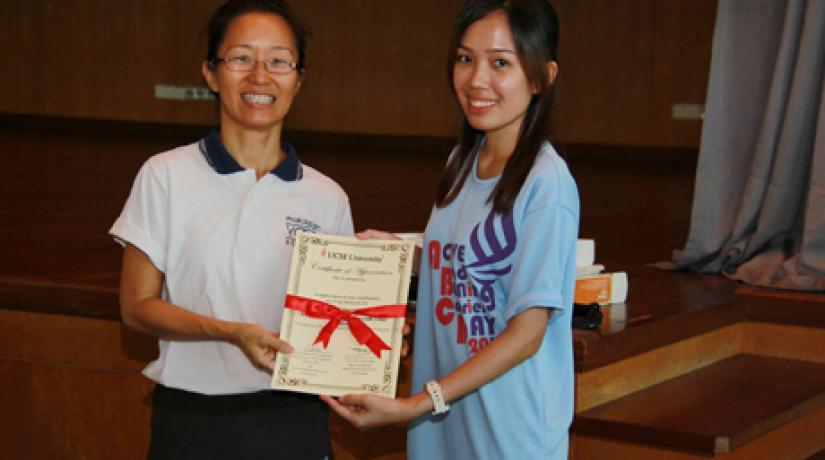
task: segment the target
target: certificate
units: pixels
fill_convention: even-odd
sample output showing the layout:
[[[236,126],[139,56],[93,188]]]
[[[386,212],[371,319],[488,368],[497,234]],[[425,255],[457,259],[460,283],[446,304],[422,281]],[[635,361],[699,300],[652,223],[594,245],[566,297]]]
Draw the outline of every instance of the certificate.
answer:
[[[413,242],[398,240],[359,240],[352,238],[298,232],[295,242],[280,333],[280,337],[290,343],[295,351],[290,354],[277,354],[271,388],[307,393],[337,396],[350,393],[372,393],[394,397],[396,390],[404,320],[413,256]]]

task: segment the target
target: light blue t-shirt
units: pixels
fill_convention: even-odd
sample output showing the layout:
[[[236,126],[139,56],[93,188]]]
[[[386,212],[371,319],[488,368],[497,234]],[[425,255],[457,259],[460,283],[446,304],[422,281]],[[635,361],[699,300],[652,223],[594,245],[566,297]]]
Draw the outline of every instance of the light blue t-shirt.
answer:
[[[413,390],[418,391],[429,380],[442,378],[486,346],[506,328],[509,320],[531,307],[551,308],[552,312],[539,352],[477,390],[453,402],[449,413],[441,416],[426,415],[412,421],[408,437],[408,457],[413,460],[462,459],[567,459],[569,427],[572,419],[574,390],[571,321],[575,273],[575,251],[579,220],[579,200],[575,183],[566,165],[550,144],[546,142],[517,197],[510,215],[496,215],[486,201],[499,178],[479,180],[475,165],[457,198],[447,207],[433,210],[427,226],[420,270],[413,370]]]

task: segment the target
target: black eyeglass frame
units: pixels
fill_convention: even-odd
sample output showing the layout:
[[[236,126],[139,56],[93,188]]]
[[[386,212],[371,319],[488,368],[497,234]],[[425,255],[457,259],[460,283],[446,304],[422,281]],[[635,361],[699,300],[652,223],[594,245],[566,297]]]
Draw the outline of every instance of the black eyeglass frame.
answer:
[[[289,70],[282,72],[272,71],[266,62],[272,62],[272,60],[260,60],[252,59],[250,68],[245,70],[241,69],[229,69],[232,71],[251,71],[258,67],[259,62],[264,65],[264,69],[270,74],[283,75],[289,74],[293,70],[303,71],[303,69],[299,67],[297,62],[293,61],[289,61],[282,59],[278,59],[289,64]],[[214,69],[219,64],[223,64],[228,66],[232,66],[232,59],[238,59],[242,56],[236,57],[224,58],[215,58],[210,61],[210,63]]]

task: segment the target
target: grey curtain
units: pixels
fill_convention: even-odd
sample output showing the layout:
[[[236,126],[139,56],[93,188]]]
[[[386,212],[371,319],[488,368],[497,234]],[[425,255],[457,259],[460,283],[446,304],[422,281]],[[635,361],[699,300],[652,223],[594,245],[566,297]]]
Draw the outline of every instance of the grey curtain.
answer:
[[[808,291],[825,291],[825,97],[825,0],[719,0],[704,124],[699,157],[690,232],[684,250],[675,252],[673,262],[659,266],[710,273],[721,273],[753,285]]]

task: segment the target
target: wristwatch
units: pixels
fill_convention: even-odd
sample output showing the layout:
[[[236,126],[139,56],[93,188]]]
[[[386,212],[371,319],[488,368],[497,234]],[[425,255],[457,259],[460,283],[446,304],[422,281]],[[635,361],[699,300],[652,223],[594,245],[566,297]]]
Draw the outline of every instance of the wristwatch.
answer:
[[[446,403],[443,394],[441,387],[437,381],[433,380],[426,383],[425,386],[425,390],[429,395],[433,402],[434,407],[432,413],[433,415],[437,415],[445,413],[450,409],[450,405]]]

